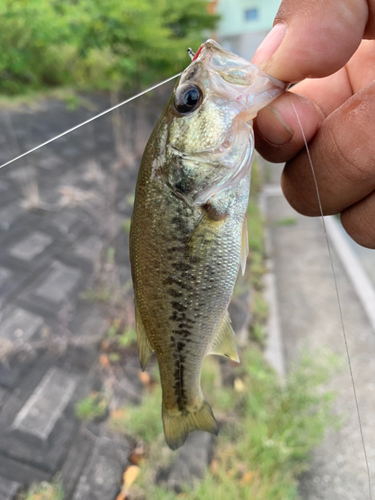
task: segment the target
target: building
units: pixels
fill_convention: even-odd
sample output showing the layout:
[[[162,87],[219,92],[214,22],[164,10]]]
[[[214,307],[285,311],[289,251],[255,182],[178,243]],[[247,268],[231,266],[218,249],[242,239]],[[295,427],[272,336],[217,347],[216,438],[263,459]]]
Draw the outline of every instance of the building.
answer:
[[[225,47],[242,56],[250,60],[256,49],[272,27],[274,18],[279,7],[281,0],[218,0],[215,11],[222,17],[218,26],[217,35],[218,41]]]

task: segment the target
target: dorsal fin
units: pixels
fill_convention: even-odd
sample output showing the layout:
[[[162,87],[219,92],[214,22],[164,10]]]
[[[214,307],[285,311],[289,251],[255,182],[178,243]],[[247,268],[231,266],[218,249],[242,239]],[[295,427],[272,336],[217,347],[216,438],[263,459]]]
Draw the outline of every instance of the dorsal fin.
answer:
[[[234,342],[234,332],[231,326],[231,321],[228,313],[227,312],[221,323],[211,346],[209,354],[213,354],[220,355],[227,357],[235,361],[239,362],[239,359],[236,346]]]

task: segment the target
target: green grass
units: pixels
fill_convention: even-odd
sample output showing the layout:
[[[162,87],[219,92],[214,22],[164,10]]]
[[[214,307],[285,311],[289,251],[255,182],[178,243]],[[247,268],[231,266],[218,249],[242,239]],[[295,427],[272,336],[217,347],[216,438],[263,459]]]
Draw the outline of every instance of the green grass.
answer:
[[[295,225],[297,222],[297,218],[295,217],[287,217],[283,219],[280,219],[275,222],[276,226],[280,227],[287,226]]]
[[[107,333],[107,337],[111,342],[112,348],[123,348],[128,347],[136,343],[137,339],[136,329],[130,325],[122,330],[120,321],[115,319],[112,323]],[[120,354],[115,351],[110,353],[114,355]]]
[[[120,347],[127,347],[135,343],[137,339],[136,329],[132,327],[128,327],[118,336],[117,341]]]
[[[110,247],[107,249],[107,253],[106,260],[107,264],[112,265],[115,263],[115,249],[114,247]]]
[[[249,244],[250,252],[264,252],[263,229],[263,221],[257,201],[257,200],[250,196],[247,213],[247,220],[249,240]]]
[[[257,290],[253,295],[251,310],[253,315],[253,323],[258,324],[263,324],[267,321],[269,311],[268,308],[268,303],[266,302],[262,293]]]
[[[256,322],[252,325],[251,330],[251,334],[252,340],[256,341],[259,345],[263,347],[265,345],[266,339],[266,330],[264,325],[258,322]]]
[[[252,183],[251,190],[247,212],[247,222],[249,241],[249,256],[247,265],[248,267],[247,277],[251,286],[257,290],[262,290],[263,286],[262,279],[263,275],[266,271],[264,263],[264,222],[258,203],[257,196],[261,188],[262,177],[260,169],[255,160],[252,170]]]
[[[108,407],[108,403],[107,399],[101,393],[93,392],[85,398],[78,403],[75,408],[76,415],[79,420],[84,421],[93,421],[99,419],[105,415],[107,411]]]
[[[147,391],[143,399],[142,405],[128,406],[124,408],[116,410],[112,412],[108,421],[108,426],[111,430],[121,434],[130,434],[142,439],[146,443],[152,443],[156,441],[163,431],[161,416],[161,390],[159,382],[157,386]]]
[[[112,291],[107,288],[103,289],[98,289],[90,288],[80,293],[80,298],[89,302],[108,303],[111,299],[111,292]]]
[[[131,218],[129,217],[125,217],[123,220],[122,224],[122,228],[126,233],[130,233],[131,222]]]
[[[64,493],[62,488],[60,484],[55,484],[44,482],[40,482],[42,483],[32,485],[28,491],[20,494],[17,500],[64,500]]]
[[[205,363],[202,376],[202,388],[217,417],[226,423],[220,432],[213,462],[202,483],[188,492],[177,495],[154,484],[155,470],[162,462],[168,462],[174,454],[167,449],[164,441],[160,416],[160,389],[158,385],[147,394],[141,406],[128,409],[121,422],[117,421],[123,431],[134,432],[149,445],[148,460],[142,466],[142,473],[135,483],[132,499],[150,498],[168,500],[183,498],[191,500],[225,500],[229,498],[263,500],[293,500],[298,498],[297,487],[298,476],[307,469],[312,449],[320,443],[327,427],[335,425],[336,421],[331,412],[333,394],[322,391],[322,384],[326,383],[338,362],[332,355],[322,352],[309,356],[304,354],[299,365],[291,372],[285,385],[281,387],[276,375],[263,360],[263,354],[258,350],[253,348],[241,353],[241,364],[236,370],[236,381],[233,388],[222,385],[216,357],[209,357]],[[119,430],[119,426],[112,423],[112,428]]]

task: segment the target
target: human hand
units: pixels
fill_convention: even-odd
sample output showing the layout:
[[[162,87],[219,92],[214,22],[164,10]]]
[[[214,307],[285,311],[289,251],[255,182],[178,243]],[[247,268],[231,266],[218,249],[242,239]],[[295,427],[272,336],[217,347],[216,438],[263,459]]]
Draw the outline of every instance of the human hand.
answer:
[[[375,0],[283,0],[275,20],[276,29],[269,36],[267,45],[261,45],[252,61],[266,72],[283,81],[300,82],[270,105],[259,112],[255,125],[256,148],[267,160],[275,162],[287,162],[281,180],[282,190],[290,203],[298,212],[311,216],[320,215],[316,191],[301,131],[292,104],[296,107],[304,130],[316,174],[324,215],[340,213],[343,226],[353,239],[363,246],[375,249]]]

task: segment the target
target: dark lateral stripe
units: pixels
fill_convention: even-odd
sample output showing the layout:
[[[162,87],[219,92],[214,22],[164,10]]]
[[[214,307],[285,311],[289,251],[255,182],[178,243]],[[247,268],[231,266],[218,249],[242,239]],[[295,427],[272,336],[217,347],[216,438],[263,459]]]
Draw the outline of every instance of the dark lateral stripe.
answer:
[[[174,375],[174,385],[173,387],[176,399],[177,406],[180,411],[185,409],[187,403],[187,398],[184,387],[184,370],[185,372],[184,364],[180,360],[176,360]]]
[[[183,304],[179,303],[181,302],[172,301],[171,304],[173,308],[180,312],[183,312],[187,310],[187,306]]]
[[[175,290],[174,288],[169,288],[168,290],[168,294],[172,297],[177,298],[181,298],[183,296],[183,292],[179,290]]]
[[[184,337],[187,337],[192,335],[193,333],[193,331],[189,331],[189,330],[185,328],[186,329],[179,329],[181,328],[172,330],[172,334],[173,333],[177,335],[180,335]]]

